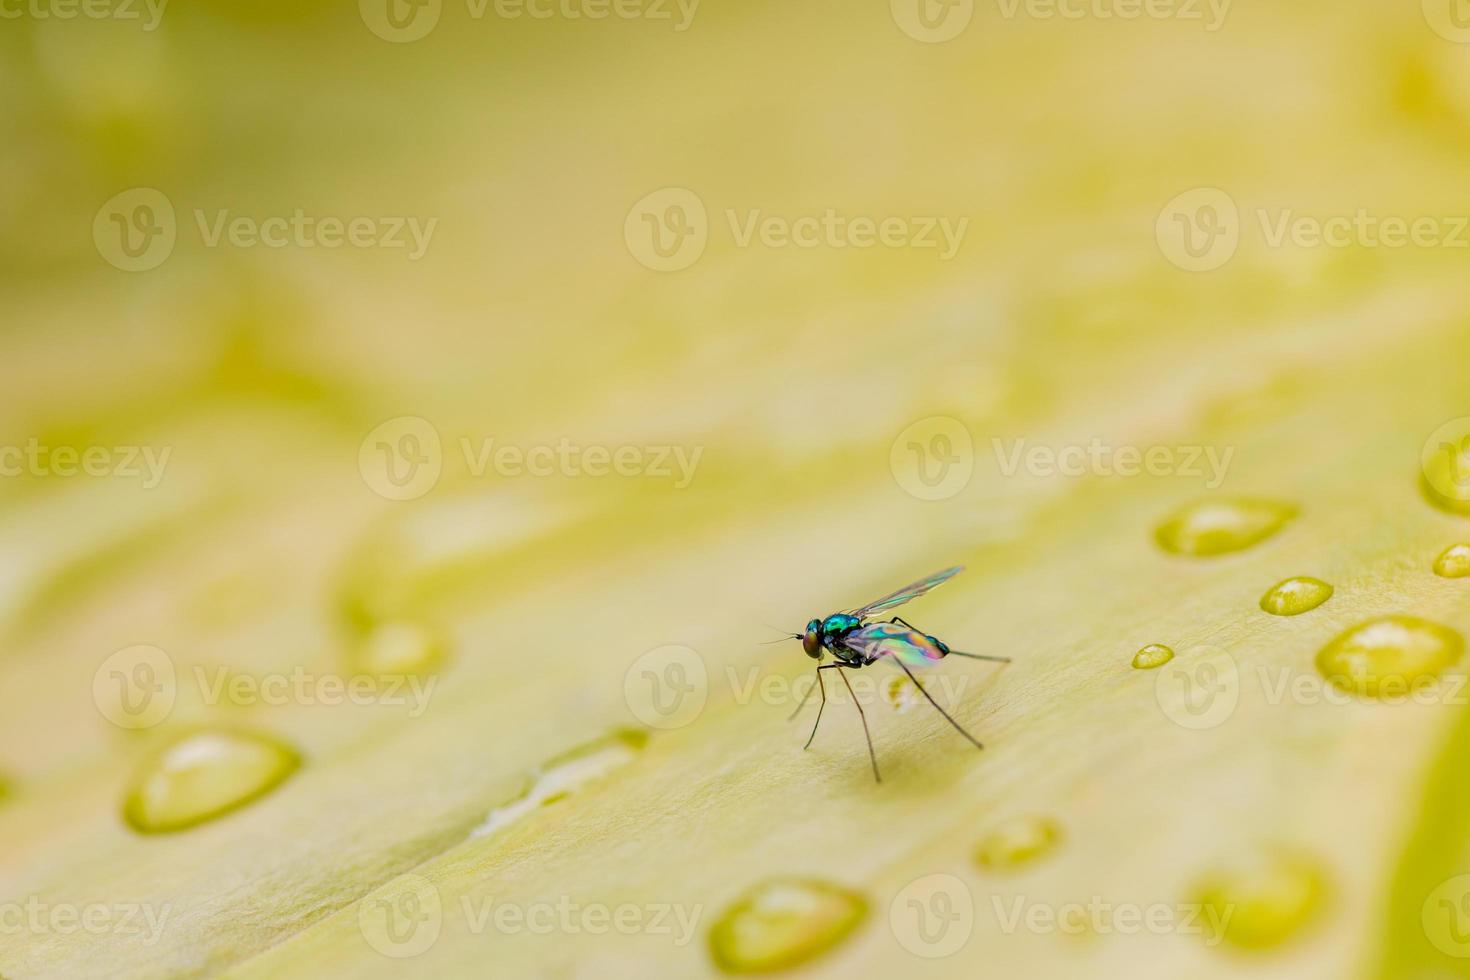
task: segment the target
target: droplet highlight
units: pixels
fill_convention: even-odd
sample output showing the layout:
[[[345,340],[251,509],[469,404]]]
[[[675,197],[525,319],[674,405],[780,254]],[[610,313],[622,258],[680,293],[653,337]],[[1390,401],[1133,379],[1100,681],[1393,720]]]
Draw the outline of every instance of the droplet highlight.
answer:
[[[555,757],[534,770],[526,790],[513,800],[492,810],[483,822],[471,832],[471,839],[488,836],[521,819],[537,809],[565,798],[581,788],[632,762],[646,743],[647,733],[634,729],[618,731]]]
[[[1174,651],[1169,647],[1161,644],[1150,644],[1143,647],[1134,654],[1131,663],[1133,668],[1144,670],[1157,668],[1171,661],[1175,655]]]
[[[1470,577],[1470,544],[1455,544],[1439,555],[1434,564],[1433,569],[1436,575],[1447,578],[1455,578]]]
[[[372,628],[351,657],[353,668],[364,675],[395,676],[427,673],[442,662],[444,646],[439,636],[426,626],[415,622],[398,620],[378,624]]]
[[[1458,661],[1463,651],[1463,639],[1456,631],[1440,624],[1409,615],[1392,615],[1373,619],[1352,628],[1330,641],[1316,656],[1316,666],[1322,675],[1340,689],[1369,697],[1401,696],[1439,675],[1442,670]]]
[[[1305,576],[1298,576],[1283,580],[1272,587],[1262,597],[1259,604],[1262,610],[1273,615],[1282,616],[1298,615],[1319,607],[1331,597],[1334,591],[1333,586],[1319,579]]]
[[[1327,892],[1326,876],[1316,863],[1301,856],[1279,852],[1269,852],[1254,856],[1239,866],[1211,871],[1198,884],[1196,892],[1206,939],[1212,947],[1222,941],[1239,949],[1262,950],[1277,946],[1296,934],[1319,913]]]
[[[123,805],[124,820],[141,833],[165,833],[181,830],[223,815],[268,793],[300,767],[300,756],[294,749],[272,738],[243,731],[212,730],[192,733],[170,744],[149,759],[137,773]]]
[[[1053,821],[1044,817],[1024,816],[1003,823],[986,835],[976,847],[974,857],[977,864],[989,870],[1013,870],[1031,864],[1055,850],[1062,840],[1061,828]]]
[[[1272,536],[1297,515],[1297,508],[1281,502],[1251,498],[1230,498],[1197,502],[1173,514],[1155,529],[1155,538],[1160,547],[1171,553],[1199,557],[1215,556],[1245,549]]]
[[[780,878],[759,883],[724,911],[708,933],[711,958],[722,971],[733,974],[770,972],[809,962],[831,949],[856,929],[867,915],[867,902],[860,894],[836,885],[810,879]]]

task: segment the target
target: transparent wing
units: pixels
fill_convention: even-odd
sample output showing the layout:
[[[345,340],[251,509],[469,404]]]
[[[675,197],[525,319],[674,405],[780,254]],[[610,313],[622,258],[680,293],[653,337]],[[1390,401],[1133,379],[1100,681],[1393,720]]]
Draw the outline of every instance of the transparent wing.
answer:
[[[954,576],[963,570],[963,566],[955,566],[933,574],[853,611],[851,615],[861,618],[901,605],[931,590]]]
[[[843,645],[869,659],[887,656],[896,658],[912,667],[929,666],[945,657],[945,652],[922,633],[891,623],[875,623],[850,633],[842,639]]]

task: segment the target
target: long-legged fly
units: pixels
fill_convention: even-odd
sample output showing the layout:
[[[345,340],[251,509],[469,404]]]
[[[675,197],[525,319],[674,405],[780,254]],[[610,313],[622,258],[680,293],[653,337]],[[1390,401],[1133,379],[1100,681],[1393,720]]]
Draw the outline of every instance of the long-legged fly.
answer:
[[[963,571],[960,565],[940,571],[859,608],[811,620],[803,632],[790,637],[800,639],[805,653],[818,662],[815,687],[820,690],[822,698],[817,717],[804,749],[812,744],[827,701],[822,671],[836,669],[847,687],[860,714],[875,779],[881,781],[865,714],[844,672],[863,668],[883,659],[897,664],[929,702],[956,730],[979,750],[984,746],[941,707],[922,685],[909,666],[928,666],[950,655],[1004,663],[1010,662],[1010,658],[953,651],[942,641],[921,631],[897,615],[886,621],[868,622],[874,615],[894,608],[928,592]],[[810,699],[810,687],[791,715],[793,720]],[[829,652],[835,662],[820,663]]]

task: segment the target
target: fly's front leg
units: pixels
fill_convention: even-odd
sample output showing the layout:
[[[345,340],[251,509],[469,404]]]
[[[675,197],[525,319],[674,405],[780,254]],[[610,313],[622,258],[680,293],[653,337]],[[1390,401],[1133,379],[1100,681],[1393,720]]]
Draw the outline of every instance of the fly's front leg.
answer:
[[[814,738],[827,701],[821,670],[836,669],[837,664],[828,664],[816,667],[816,677],[821,695],[821,701],[816,719],[813,728],[805,745],[804,750],[809,748]]]

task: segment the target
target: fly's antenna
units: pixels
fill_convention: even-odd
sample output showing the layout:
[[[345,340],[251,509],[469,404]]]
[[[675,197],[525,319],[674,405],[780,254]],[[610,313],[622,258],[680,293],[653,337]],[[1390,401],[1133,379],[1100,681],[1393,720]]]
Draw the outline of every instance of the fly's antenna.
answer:
[[[791,639],[801,639],[803,634],[797,633],[791,633],[785,630],[767,624],[763,624],[767,628],[783,634],[780,638],[762,642],[760,645],[768,645],[785,642]]]

